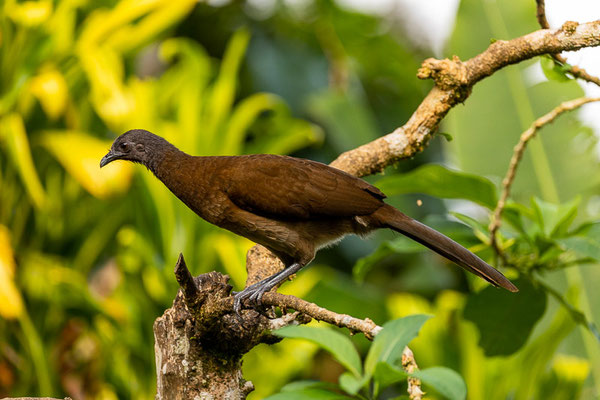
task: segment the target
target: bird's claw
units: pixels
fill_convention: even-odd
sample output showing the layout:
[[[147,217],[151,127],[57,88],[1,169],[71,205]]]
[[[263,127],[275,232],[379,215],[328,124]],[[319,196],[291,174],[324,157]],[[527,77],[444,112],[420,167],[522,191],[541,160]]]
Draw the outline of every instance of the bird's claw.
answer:
[[[256,284],[250,286],[239,292],[234,293],[234,303],[233,310],[239,317],[241,314],[242,303],[247,300],[248,305],[253,308],[262,307],[262,297],[266,291],[271,290],[265,285]]]

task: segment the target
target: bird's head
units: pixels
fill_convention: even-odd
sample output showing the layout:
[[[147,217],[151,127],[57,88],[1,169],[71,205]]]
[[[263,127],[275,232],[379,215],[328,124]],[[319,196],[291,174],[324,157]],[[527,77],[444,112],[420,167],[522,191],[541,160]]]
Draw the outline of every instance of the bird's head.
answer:
[[[100,162],[100,168],[116,160],[125,160],[139,163],[148,167],[151,165],[153,158],[160,154],[162,148],[169,145],[167,141],[162,138],[142,129],[133,129],[117,137],[113,143],[109,152],[104,156]]]

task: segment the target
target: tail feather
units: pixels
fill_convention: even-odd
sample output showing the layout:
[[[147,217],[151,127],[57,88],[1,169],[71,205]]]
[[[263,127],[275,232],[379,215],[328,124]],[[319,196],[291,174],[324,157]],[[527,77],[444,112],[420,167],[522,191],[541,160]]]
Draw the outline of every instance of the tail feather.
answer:
[[[504,275],[471,252],[456,242],[437,231],[407,216],[392,206],[386,205],[376,211],[373,216],[377,218],[382,225],[392,229],[420,243],[457,264],[468,271],[477,275],[489,282],[495,286],[504,288],[512,292],[518,292],[518,288],[507,279]]]

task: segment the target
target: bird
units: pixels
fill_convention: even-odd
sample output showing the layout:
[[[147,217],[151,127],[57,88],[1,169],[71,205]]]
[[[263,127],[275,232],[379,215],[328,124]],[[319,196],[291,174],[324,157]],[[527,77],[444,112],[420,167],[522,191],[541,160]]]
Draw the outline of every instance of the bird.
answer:
[[[313,260],[318,250],[334,244],[350,233],[364,237],[376,229],[388,228],[407,236],[497,287],[501,287],[515,293],[519,289],[501,273],[461,245],[439,232],[411,218],[383,201],[387,197],[378,188],[363,180],[333,167],[315,161],[283,155],[261,154],[230,156],[192,156],[180,150],[163,138],[144,129],[132,129],[116,138],[107,154],[100,160],[100,168],[116,160],[124,160],[144,165],[177,197],[200,217],[210,223],[244,237],[269,249],[286,266],[283,270],[234,294],[234,310],[239,316],[242,306],[259,307],[264,294],[278,286]]]

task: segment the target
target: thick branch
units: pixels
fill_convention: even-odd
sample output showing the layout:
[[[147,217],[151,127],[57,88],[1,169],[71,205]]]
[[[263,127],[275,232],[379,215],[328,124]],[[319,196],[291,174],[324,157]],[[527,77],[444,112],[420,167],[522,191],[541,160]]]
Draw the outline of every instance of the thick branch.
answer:
[[[441,60],[429,59],[425,61],[417,76],[422,79],[433,78],[436,84],[405,125],[391,133],[339,156],[331,165],[357,176],[364,176],[379,172],[401,159],[412,157],[423,149],[438,127],[441,121],[453,106],[466,100],[474,84],[504,67],[543,54],[550,54],[600,45],[600,20],[583,24],[572,22],[565,23],[559,30],[540,30],[518,38],[507,41],[497,41],[488,47],[484,52],[465,62],[461,62],[456,56],[453,60]]]
[[[567,72],[575,78],[582,79],[600,86],[600,78],[589,74],[586,70],[577,66],[569,66],[569,70]],[[537,10],[536,14],[538,22],[543,29],[549,29],[550,27],[546,17],[545,6],[545,0],[536,0],[537,4]],[[561,65],[568,65],[566,58],[559,54],[552,54],[551,56]]]

